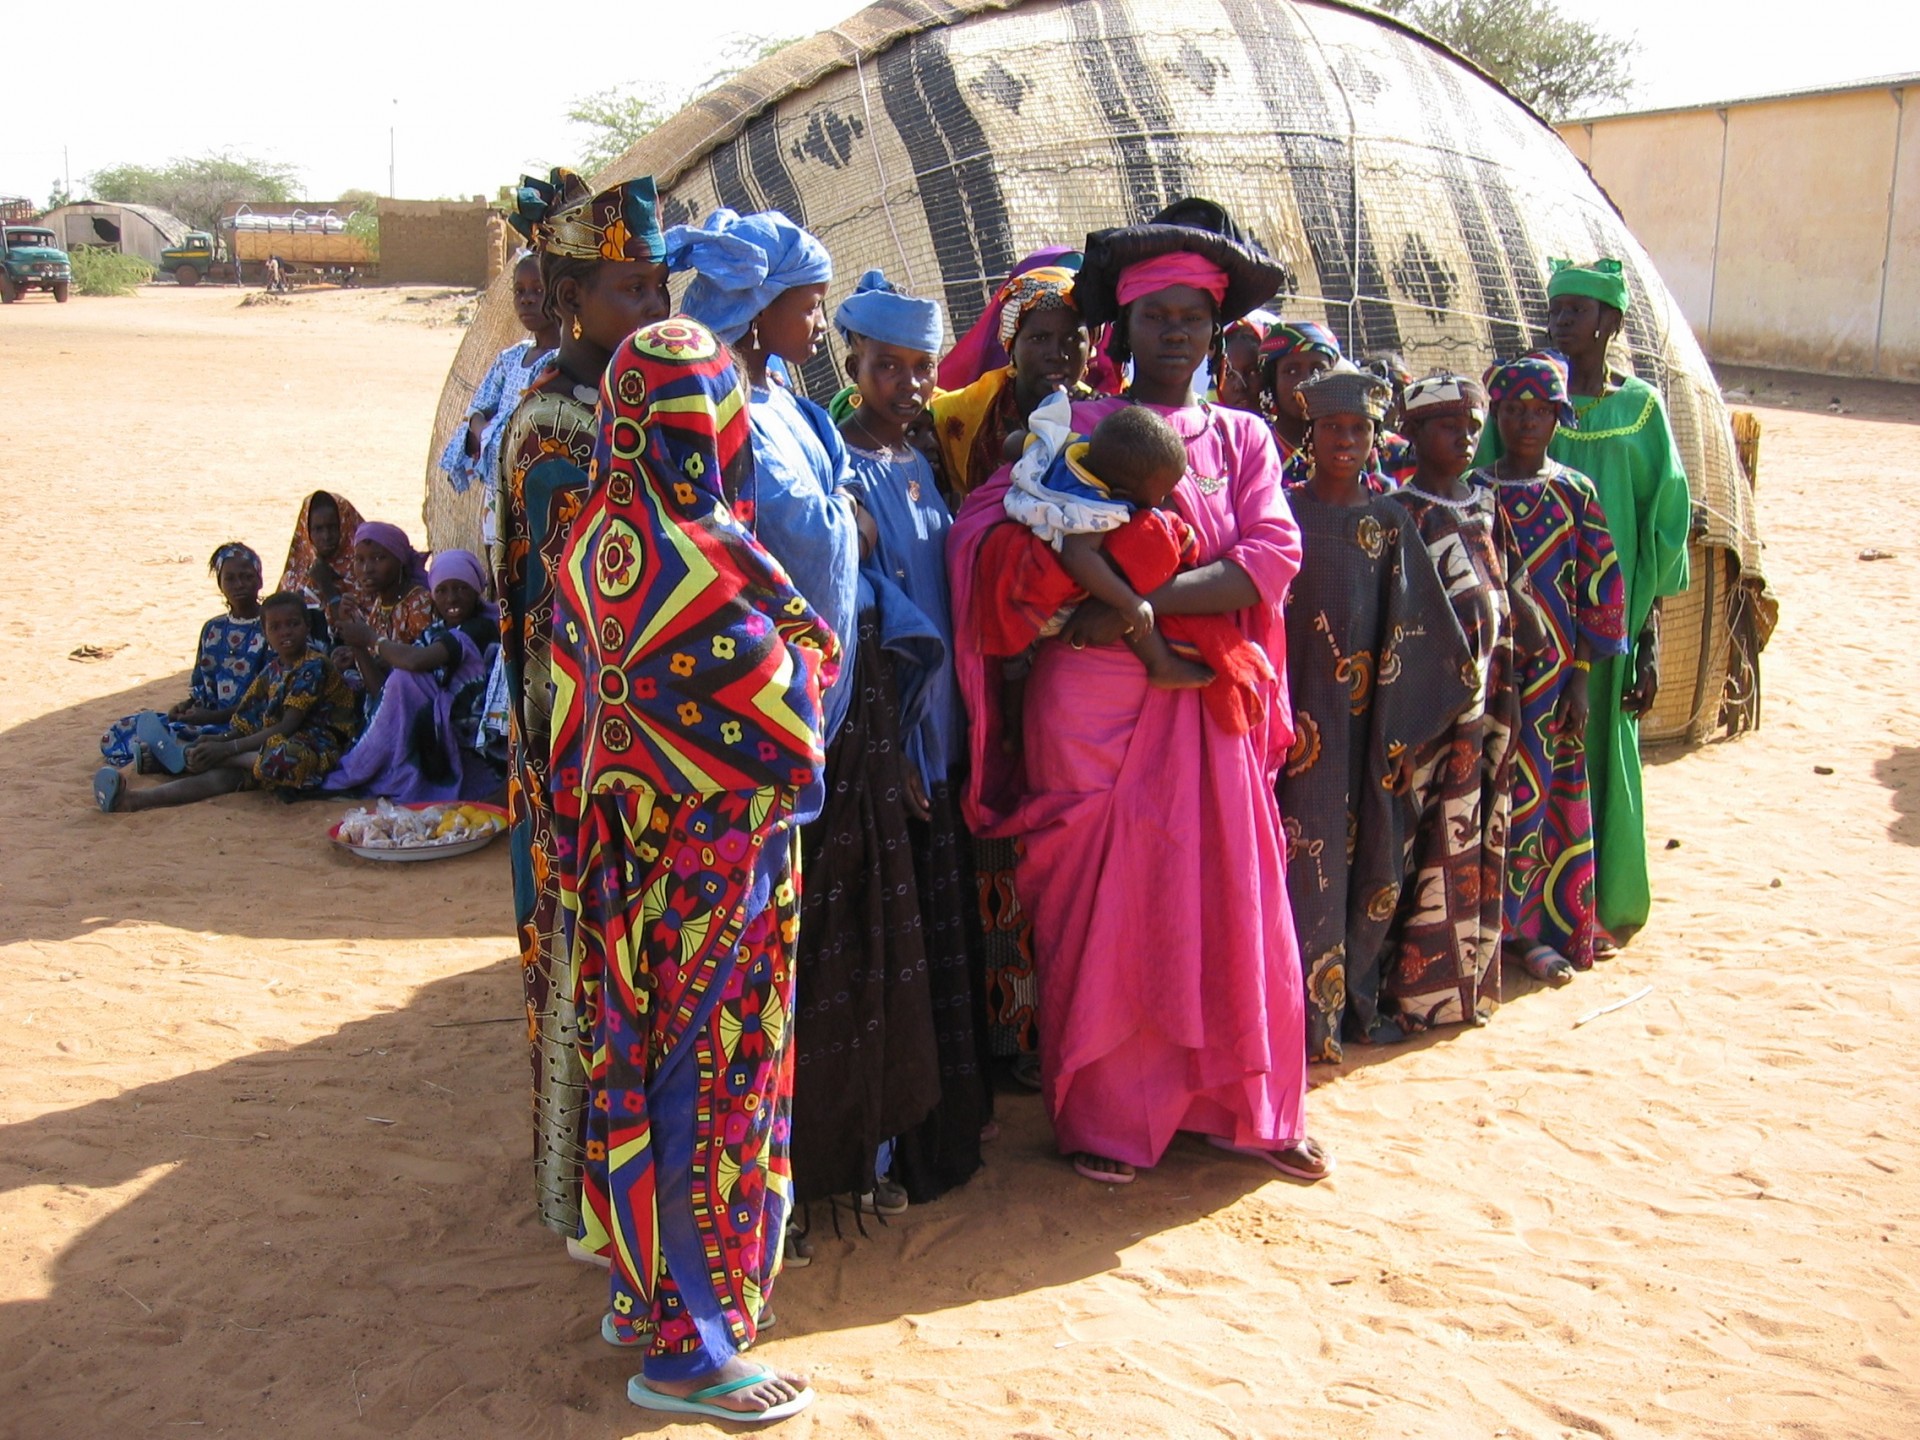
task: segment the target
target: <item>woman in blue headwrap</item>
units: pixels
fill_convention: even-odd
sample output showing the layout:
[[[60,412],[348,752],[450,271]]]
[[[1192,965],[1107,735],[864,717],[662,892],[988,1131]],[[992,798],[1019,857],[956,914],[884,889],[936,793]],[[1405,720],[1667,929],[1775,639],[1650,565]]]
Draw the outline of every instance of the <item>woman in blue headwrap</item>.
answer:
[[[546,308],[560,328],[554,360],[532,382],[504,431],[489,501],[493,517],[489,552],[501,622],[501,657],[507,680],[510,752],[508,791],[515,913],[533,1048],[536,1199],[543,1224],[577,1241],[586,1089],[575,1045],[576,1024],[560,942],[559,894],[549,784],[554,576],[573,524],[586,499],[600,380],[616,347],[639,327],[669,316],[668,269],[652,177],[640,177],[595,194],[572,172],[556,168],[546,182],[526,176],[518,192],[519,220],[540,258]]]
[[[750,413],[757,478],[741,512],[843,645],[843,665],[825,700],[828,738],[837,732],[850,702],[859,545],[850,505],[838,493],[849,476],[846,449],[826,410],[792,391],[769,368],[776,357],[786,366],[800,366],[814,354],[826,329],[824,298],[832,272],[831,258],[820,241],[778,211],[743,215],[721,207],[698,226],[674,226],[666,235],[671,267],[698,272],[683,298],[682,312],[706,326],[733,349],[750,383]]]

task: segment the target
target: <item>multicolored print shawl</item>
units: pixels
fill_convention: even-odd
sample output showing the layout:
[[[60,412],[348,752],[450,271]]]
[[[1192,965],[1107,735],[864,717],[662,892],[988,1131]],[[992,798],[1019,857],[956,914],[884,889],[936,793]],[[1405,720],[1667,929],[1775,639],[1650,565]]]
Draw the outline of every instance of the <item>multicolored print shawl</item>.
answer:
[[[730,507],[752,465],[746,394],[728,352],[705,328],[682,318],[639,329],[617,352],[602,382],[591,497],[576,523],[557,580],[554,798],[641,787],[669,797],[804,788],[817,780],[822,761],[820,693],[837,669],[838,641]]]

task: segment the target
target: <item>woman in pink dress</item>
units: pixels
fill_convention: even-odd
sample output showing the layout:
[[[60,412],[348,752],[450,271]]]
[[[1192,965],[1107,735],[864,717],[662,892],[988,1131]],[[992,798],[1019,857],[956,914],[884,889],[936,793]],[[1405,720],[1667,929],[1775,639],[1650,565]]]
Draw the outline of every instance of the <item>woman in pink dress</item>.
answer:
[[[1303,981],[1282,866],[1284,842],[1271,782],[1291,740],[1284,681],[1274,681],[1261,719],[1246,735],[1231,735],[1210,717],[1197,690],[1157,690],[1121,638],[1125,622],[1107,606],[1084,601],[1057,639],[1041,643],[1026,689],[1019,736],[1007,733],[976,629],[1002,577],[977,561],[989,532],[1004,520],[1005,469],[969,497],[950,538],[958,671],[971,719],[967,822],[978,832],[1022,841],[1018,885],[1034,922],[1044,1091],[1059,1146],[1083,1176],[1107,1184],[1131,1182],[1137,1167],[1155,1165],[1178,1130],[1192,1131],[1304,1181],[1322,1178],[1332,1162],[1306,1134]],[[1172,500],[1199,538],[1199,563],[1145,598],[1159,614],[1227,614],[1284,676],[1283,598],[1301,557],[1272,439],[1258,416],[1201,403],[1190,388],[1220,327],[1271,297],[1287,278],[1281,268],[1231,239],[1186,226],[1146,225],[1091,234],[1074,296],[1084,315],[1112,322],[1115,359],[1134,362],[1129,394],[1075,405],[1074,428],[1084,434],[1119,405],[1148,404],[1172,424],[1186,444],[1190,465]]]

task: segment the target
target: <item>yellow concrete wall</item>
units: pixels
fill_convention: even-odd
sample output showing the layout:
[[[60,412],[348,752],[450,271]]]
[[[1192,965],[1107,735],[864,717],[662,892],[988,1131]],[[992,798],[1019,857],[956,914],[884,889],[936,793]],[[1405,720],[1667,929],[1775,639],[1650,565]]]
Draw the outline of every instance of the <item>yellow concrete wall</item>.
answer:
[[[1734,104],[1720,109],[1610,118],[1563,127],[1563,133],[1650,252],[1705,349],[1717,360],[1837,374],[1920,379],[1920,115],[1898,98],[1920,93],[1874,89]]]

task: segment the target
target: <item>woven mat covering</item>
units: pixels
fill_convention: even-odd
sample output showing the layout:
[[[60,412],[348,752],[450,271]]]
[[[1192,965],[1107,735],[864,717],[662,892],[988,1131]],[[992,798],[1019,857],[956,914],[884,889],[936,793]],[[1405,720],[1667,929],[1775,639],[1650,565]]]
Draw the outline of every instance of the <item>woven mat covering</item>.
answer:
[[[830,307],[873,265],[909,291],[943,298],[954,334],[971,324],[1015,260],[1044,243],[1078,243],[1089,230],[1140,221],[1180,196],[1211,197],[1298,276],[1298,293],[1274,308],[1331,325],[1354,356],[1399,350],[1415,374],[1443,365],[1470,373],[1529,348],[1544,333],[1547,257],[1620,257],[1635,298],[1616,361],[1663,388],[1705,528],[1705,549],[1727,553],[1733,582],[1682,600],[1683,625],[1708,637],[1697,659],[1707,683],[1727,671],[1717,628],[1737,584],[1761,585],[1759,536],[1724,404],[1703,355],[1648,257],[1605,196],[1545,122],[1469,64],[1410,28],[1353,5],[1284,0],[886,0],[749,70],[666,123],[595,180],[655,174],[666,224],[698,220],[716,206],[782,210],[823,239],[837,261]],[[443,391],[431,456],[457,423],[494,354],[519,337],[505,277],[486,294]],[[1704,738],[1719,717],[1718,690],[1673,668],[1660,705],[1643,729],[1647,738]],[[477,544],[479,487],[455,494],[429,460],[425,514],[434,546]],[[841,383],[837,336],[804,370],[805,389],[822,401]]]

